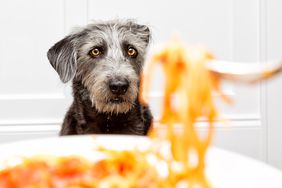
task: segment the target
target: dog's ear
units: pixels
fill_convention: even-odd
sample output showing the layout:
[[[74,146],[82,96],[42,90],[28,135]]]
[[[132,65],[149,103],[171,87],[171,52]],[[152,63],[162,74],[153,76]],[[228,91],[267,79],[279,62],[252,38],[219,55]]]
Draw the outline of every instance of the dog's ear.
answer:
[[[145,25],[141,25],[133,22],[130,22],[130,25],[134,32],[138,33],[138,37],[139,35],[143,41],[148,45],[151,39],[151,33],[149,27]]]
[[[50,48],[47,54],[49,61],[53,67],[57,72],[59,75],[62,82],[65,83],[72,79],[76,71],[77,67],[77,54],[75,49],[74,44],[75,35],[69,35],[55,44],[55,45]]]
[[[137,25],[137,27],[138,31],[142,34],[141,36],[144,41],[148,44],[150,42],[151,38],[151,33],[149,27],[145,25]]]

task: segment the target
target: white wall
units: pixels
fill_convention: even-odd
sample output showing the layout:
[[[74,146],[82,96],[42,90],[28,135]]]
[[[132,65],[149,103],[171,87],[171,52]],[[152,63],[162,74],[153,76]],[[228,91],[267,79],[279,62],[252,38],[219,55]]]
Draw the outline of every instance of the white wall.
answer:
[[[53,43],[64,35],[64,10],[65,6],[63,1],[46,1],[28,0],[22,1],[16,0],[0,1],[0,22],[1,26],[0,37],[0,129],[0,135],[1,142],[32,137],[38,132],[39,136],[46,134],[40,130],[50,131],[52,126],[59,123],[64,113],[64,109],[66,105],[64,93],[64,88],[60,83],[55,74],[47,63],[46,52]]]
[[[281,98],[282,94],[282,78],[281,74],[278,78],[268,83],[265,87],[265,101],[265,121],[267,128],[266,127],[267,145],[267,160],[272,164],[281,168],[282,168],[282,108],[282,102]],[[265,47],[262,49],[266,59],[281,59],[282,55],[282,21],[281,23],[282,13],[280,7],[282,7],[282,1],[276,0],[269,0],[265,2],[266,19],[265,22],[266,26],[265,31]]]
[[[167,41],[175,31],[188,43],[195,44],[203,44],[213,51],[219,59],[242,61],[256,61],[280,57],[282,25],[281,21],[282,13],[279,9],[282,5],[282,1],[276,0],[200,0],[196,1],[188,0],[177,0],[173,1],[163,0],[154,1],[148,0],[137,1],[121,0],[117,1],[111,0],[51,0],[47,1],[39,0],[2,0],[0,6],[0,143],[16,140],[57,135],[64,115],[71,101],[70,88],[61,84],[58,77],[46,58],[46,53],[50,46],[67,34],[73,26],[89,23],[92,19],[135,18],[142,23],[150,25],[153,35],[153,45]],[[218,127],[215,138],[215,145],[266,161],[274,165],[282,168],[282,152],[279,148],[282,143],[279,133],[282,129],[280,111],[282,104],[279,100],[282,91],[279,87],[282,83],[281,76],[272,82],[255,86],[239,86],[226,83],[224,87],[225,92],[235,99],[235,105],[228,107],[219,103],[220,110],[230,119],[230,125],[226,127]],[[161,93],[158,84],[161,80],[161,74],[155,78],[155,84],[151,102],[151,107],[155,115],[159,115]]]

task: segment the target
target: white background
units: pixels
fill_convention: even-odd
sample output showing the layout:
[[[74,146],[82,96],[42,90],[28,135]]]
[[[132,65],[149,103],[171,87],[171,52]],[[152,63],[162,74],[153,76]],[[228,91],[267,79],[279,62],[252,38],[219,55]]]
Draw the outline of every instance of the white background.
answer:
[[[276,0],[196,0],[176,0],[172,1],[164,0],[145,0],[139,1],[121,0],[117,1],[113,0],[21,0],[2,0],[0,4],[0,137],[0,143],[18,140],[57,135],[64,115],[72,100],[70,88],[61,83],[56,73],[48,62],[46,55],[47,50],[56,42],[64,37],[76,25],[82,26],[94,20],[104,20],[116,18],[136,18],[140,23],[149,25],[152,31],[153,37],[152,47],[168,40],[175,32],[189,44],[203,44],[213,51],[219,59],[238,61],[261,61],[282,58],[282,10],[282,1]],[[217,127],[214,145],[265,161],[282,169],[282,139],[280,135],[282,131],[282,99],[282,76],[271,81],[254,86],[233,85],[228,83],[224,84],[224,91],[234,99],[235,105],[228,107],[224,104],[218,103],[222,113],[230,119],[229,125],[224,127]],[[161,74],[155,77],[154,88],[151,99],[151,107],[156,117],[159,113],[161,93],[160,88]]]

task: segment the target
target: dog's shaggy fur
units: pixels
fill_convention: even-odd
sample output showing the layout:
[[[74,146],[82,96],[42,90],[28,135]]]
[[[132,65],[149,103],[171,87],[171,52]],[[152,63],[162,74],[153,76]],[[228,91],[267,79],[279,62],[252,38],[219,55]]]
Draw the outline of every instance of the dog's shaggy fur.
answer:
[[[150,32],[148,27],[144,25],[140,25],[132,21],[128,21],[113,20],[113,21],[93,23],[86,26],[71,34],[58,42],[49,50],[47,55],[50,62],[59,75],[61,80],[65,83],[72,79],[73,81],[73,91],[74,101],[66,115],[60,135],[82,134],[98,133],[115,134],[127,134],[146,135],[152,120],[152,116],[148,106],[141,104],[138,99],[139,91],[139,83],[146,51],[150,38]],[[94,57],[92,53],[94,49],[98,50],[99,54]],[[135,55],[130,57],[133,48]]]

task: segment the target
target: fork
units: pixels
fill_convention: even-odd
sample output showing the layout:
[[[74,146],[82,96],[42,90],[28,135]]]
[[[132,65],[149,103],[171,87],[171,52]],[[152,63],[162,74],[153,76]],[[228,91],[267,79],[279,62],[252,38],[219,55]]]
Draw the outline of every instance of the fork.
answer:
[[[233,81],[241,83],[251,84],[256,83],[260,81],[266,80],[275,76],[282,72],[282,61],[274,61],[263,64],[261,63],[249,63],[235,62],[216,60],[214,60],[207,63],[207,68],[213,73],[217,75],[222,79]]]

